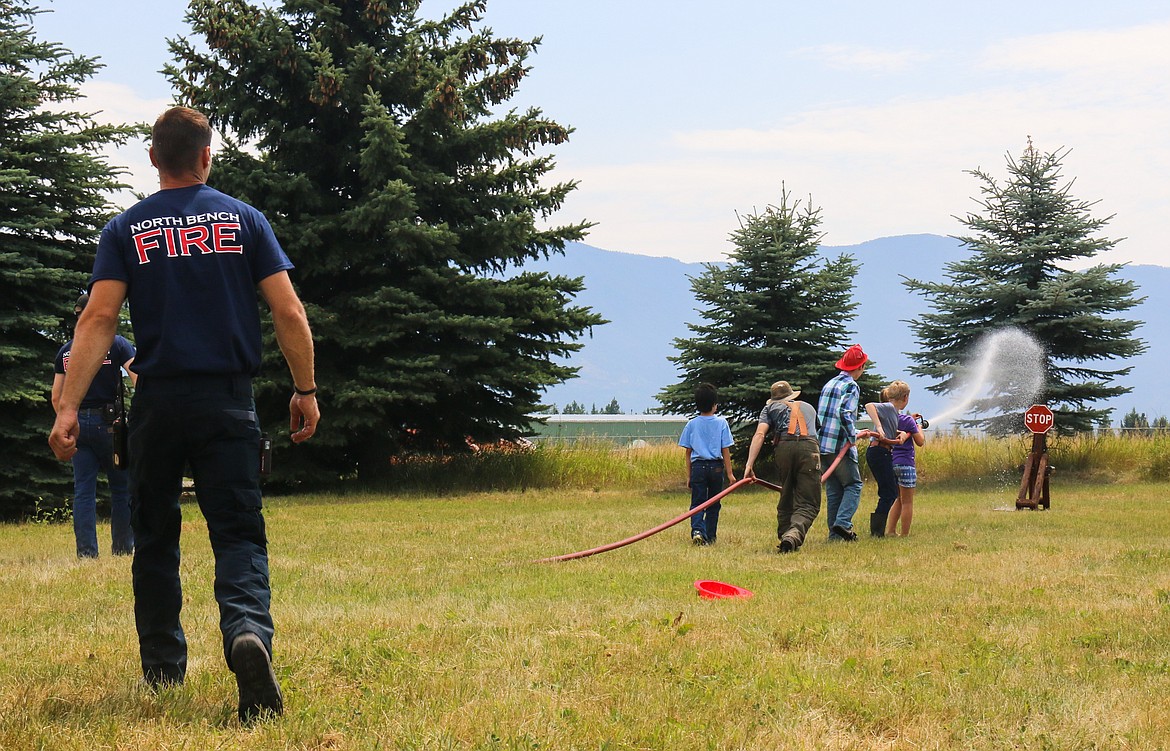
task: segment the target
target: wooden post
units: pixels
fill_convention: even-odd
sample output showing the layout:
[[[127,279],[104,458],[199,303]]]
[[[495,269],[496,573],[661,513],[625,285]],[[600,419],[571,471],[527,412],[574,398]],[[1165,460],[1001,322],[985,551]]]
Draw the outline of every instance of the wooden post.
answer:
[[[1049,484],[1049,476],[1052,470],[1048,458],[1045,433],[1033,433],[1032,447],[1024,466],[1024,471],[1016,504],[1016,510],[1025,508],[1035,510],[1039,507],[1050,509]]]

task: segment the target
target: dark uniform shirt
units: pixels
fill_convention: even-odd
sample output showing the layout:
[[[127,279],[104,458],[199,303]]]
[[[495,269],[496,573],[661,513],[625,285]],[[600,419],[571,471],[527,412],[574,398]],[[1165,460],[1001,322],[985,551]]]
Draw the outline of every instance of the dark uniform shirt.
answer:
[[[114,402],[118,393],[118,381],[121,377],[121,366],[135,357],[135,348],[129,341],[120,335],[116,335],[112,344],[80,405],[81,409],[98,408]],[[68,370],[73,340],[69,340],[57,353],[54,365],[54,373],[64,375]]]
[[[135,372],[148,377],[206,374],[253,375],[260,369],[261,341],[256,285],[269,275],[293,268],[264,216],[251,206],[204,185],[158,191],[110,221],[101,234],[91,282],[109,279],[125,282],[138,350]]]

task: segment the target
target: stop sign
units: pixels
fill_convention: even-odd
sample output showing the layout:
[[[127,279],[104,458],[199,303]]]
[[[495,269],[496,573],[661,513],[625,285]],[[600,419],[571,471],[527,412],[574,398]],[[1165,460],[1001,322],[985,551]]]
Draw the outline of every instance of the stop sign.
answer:
[[[1024,414],[1024,420],[1025,426],[1034,434],[1041,433],[1046,433],[1054,426],[1054,416],[1052,411],[1045,405],[1033,405],[1026,410]]]

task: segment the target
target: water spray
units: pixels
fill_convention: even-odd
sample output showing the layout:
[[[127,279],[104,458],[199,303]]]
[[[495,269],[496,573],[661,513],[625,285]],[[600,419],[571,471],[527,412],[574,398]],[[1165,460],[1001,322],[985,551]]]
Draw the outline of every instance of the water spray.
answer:
[[[1004,412],[1022,409],[1031,404],[1044,388],[1044,350],[1036,340],[1021,329],[1009,326],[979,338],[972,349],[968,362],[956,377],[956,382],[963,388],[958,398],[948,409],[923,422],[937,422],[973,410],[980,412],[996,406]]]

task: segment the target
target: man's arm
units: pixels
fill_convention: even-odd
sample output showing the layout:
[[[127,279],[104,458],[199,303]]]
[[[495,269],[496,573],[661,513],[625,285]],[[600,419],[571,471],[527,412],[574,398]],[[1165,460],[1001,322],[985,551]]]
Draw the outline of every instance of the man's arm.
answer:
[[[126,283],[115,280],[102,280],[94,283],[90,293],[90,299],[76,326],[71,350],[69,367],[56,402],[57,416],[48,441],[58,459],[67,461],[76,451],[76,441],[78,433],[77,411],[113,342],[122,305],[125,299],[127,288]]]
[[[875,441],[880,445],[889,445],[889,441],[885,437],[883,428],[878,414],[877,403],[869,402],[863,406],[875,429],[868,432],[868,437]],[[859,432],[858,436],[859,440],[863,437]]]
[[[291,283],[287,271],[281,271],[260,280],[259,291],[271,309],[277,341],[289,367],[293,380],[294,393],[290,401],[290,429],[294,443],[299,443],[311,437],[315,432],[320,416],[315,394],[305,395],[296,394],[294,390],[307,391],[315,389],[314,349],[311,331],[304,308]]]
[[[54,377],[51,394],[51,403],[55,413],[57,412],[65,377],[65,375],[60,373],[54,373]]]
[[[122,367],[130,377],[133,386],[137,386],[137,374],[131,367],[135,358],[133,356],[123,364]],[[121,377],[120,372],[118,377]]]
[[[758,423],[757,429],[751,441],[744,474],[745,477],[755,477],[754,465],[770,427],[769,423],[765,422]]]
[[[132,386],[137,386],[137,373],[131,368],[136,358],[136,347],[123,337],[119,337],[125,344],[125,351],[129,356],[120,366],[121,370],[124,370],[131,380]],[[122,377],[121,371],[118,376]]]
[[[855,425],[856,413],[859,405],[860,395],[859,390],[855,388],[850,388],[845,392],[841,407],[840,417],[846,437],[851,442],[857,442],[856,428]]]

